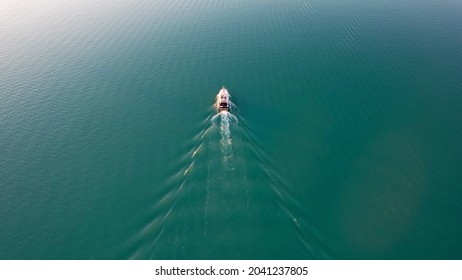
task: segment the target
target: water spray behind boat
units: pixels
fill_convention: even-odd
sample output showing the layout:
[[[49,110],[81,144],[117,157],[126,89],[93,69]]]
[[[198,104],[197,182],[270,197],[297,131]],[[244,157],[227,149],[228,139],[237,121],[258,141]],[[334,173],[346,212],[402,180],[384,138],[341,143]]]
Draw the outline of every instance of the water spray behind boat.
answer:
[[[224,160],[226,161],[232,158],[232,140],[230,126],[232,124],[237,124],[238,121],[236,117],[230,112],[231,108],[236,108],[236,106],[232,103],[230,99],[231,97],[227,89],[223,86],[216,96],[215,108],[218,113],[212,118],[212,122],[220,128],[221,140],[220,139],[221,149],[224,156]]]

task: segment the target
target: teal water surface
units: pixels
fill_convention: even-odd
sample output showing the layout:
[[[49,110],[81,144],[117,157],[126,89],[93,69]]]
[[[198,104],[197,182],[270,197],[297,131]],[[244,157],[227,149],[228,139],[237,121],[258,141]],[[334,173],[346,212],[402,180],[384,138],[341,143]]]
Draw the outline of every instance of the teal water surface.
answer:
[[[462,259],[462,94],[462,1],[291,0],[219,1],[204,0],[110,1],[4,1],[0,7],[0,259]],[[229,114],[216,115],[215,96],[223,85],[227,87],[235,105]]]

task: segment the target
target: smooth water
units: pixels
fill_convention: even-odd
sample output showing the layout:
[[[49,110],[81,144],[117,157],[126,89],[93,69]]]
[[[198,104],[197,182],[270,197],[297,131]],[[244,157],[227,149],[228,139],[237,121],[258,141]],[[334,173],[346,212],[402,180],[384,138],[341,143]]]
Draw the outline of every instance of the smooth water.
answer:
[[[0,259],[462,259],[462,2],[454,0],[433,1],[395,0],[294,0],[214,1],[210,0],[106,1],[22,1],[4,0],[0,5]],[[229,114],[216,115],[213,98],[225,84],[235,105]]]

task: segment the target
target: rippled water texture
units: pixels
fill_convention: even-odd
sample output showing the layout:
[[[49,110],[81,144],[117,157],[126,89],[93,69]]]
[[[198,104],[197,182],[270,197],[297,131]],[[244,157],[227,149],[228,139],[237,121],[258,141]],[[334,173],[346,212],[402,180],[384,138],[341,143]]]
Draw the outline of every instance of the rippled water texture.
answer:
[[[5,0],[0,5],[0,259],[462,259],[462,148],[462,5],[460,1],[291,0],[219,1],[203,0],[137,1],[18,1]],[[234,104],[229,113],[216,114],[215,97],[223,85],[228,88]]]

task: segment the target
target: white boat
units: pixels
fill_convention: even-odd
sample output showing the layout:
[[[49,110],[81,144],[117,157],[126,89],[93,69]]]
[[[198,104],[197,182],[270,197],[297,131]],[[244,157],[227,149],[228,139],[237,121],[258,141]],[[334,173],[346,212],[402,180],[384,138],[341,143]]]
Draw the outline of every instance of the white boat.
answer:
[[[216,100],[216,107],[218,112],[224,112],[222,111],[229,112],[230,106],[230,96],[226,88],[225,89],[224,85],[217,95]]]

